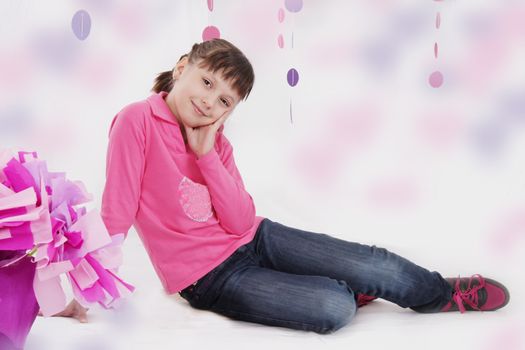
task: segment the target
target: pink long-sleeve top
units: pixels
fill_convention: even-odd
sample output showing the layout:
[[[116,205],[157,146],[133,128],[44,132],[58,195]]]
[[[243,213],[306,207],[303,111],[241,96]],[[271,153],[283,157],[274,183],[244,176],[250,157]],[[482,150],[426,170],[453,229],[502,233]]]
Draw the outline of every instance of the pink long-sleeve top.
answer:
[[[102,199],[101,216],[110,234],[125,233],[134,226],[166,291],[171,294],[179,291],[192,284],[221,263],[240,246],[252,241],[260,222],[265,218],[256,215],[256,210],[251,196],[246,190],[234,160],[232,146],[222,132],[223,126],[217,131],[214,148],[200,158],[195,155],[189,146],[185,144],[177,120],[165,102],[166,92],[151,94],[146,100],[129,104],[115,116],[110,126],[106,165],[106,181]]]

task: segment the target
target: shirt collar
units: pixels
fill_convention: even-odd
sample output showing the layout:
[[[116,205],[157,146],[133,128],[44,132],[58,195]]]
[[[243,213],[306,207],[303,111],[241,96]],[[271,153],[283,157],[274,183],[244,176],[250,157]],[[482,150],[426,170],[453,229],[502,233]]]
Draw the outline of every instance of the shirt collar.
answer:
[[[164,120],[178,125],[177,119],[167,104],[165,98],[168,94],[168,92],[162,91],[161,92],[150,95],[147,100],[151,107],[153,114],[158,117]]]

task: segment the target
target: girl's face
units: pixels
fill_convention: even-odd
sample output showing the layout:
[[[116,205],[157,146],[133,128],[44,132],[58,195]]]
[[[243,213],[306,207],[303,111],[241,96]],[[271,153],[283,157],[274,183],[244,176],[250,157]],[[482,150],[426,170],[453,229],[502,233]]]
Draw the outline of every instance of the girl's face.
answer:
[[[178,122],[194,128],[211,124],[224,115],[232,112],[240,100],[239,96],[232,88],[228,81],[223,79],[219,71],[215,73],[199,67],[197,62],[191,65],[186,57],[178,62],[173,72],[174,82],[173,88],[166,97],[166,102],[176,117]]]

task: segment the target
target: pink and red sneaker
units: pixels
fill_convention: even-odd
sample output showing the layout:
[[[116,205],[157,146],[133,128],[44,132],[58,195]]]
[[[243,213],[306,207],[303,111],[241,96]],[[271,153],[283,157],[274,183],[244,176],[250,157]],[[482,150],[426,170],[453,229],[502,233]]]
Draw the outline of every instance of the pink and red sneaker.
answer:
[[[504,307],[510,301],[510,296],[507,288],[497,281],[487,278],[483,278],[480,274],[476,274],[468,278],[444,278],[454,289],[451,301],[440,310],[442,312],[459,310],[462,314],[466,311],[493,311]]]

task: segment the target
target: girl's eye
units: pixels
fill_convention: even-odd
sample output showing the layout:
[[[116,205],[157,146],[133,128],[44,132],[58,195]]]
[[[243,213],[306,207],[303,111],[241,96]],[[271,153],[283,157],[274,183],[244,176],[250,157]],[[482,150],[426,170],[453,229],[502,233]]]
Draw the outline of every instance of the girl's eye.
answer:
[[[221,99],[221,102],[227,107],[231,106],[230,105],[229,102],[225,99]],[[206,86],[211,86],[211,82],[208,80],[204,78],[202,79]]]

